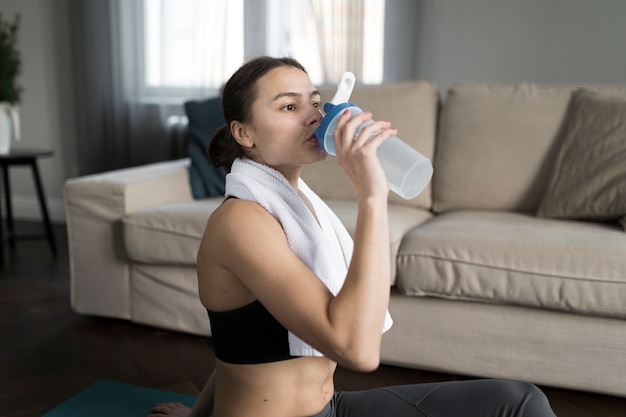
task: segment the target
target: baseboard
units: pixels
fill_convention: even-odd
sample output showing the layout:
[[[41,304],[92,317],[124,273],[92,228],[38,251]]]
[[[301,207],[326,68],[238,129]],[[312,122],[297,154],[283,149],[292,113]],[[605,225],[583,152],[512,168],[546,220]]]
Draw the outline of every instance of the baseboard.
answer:
[[[42,221],[43,219],[38,200],[35,196],[24,196],[14,195],[12,198],[12,202],[13,216],[15,220],[33,220]],[[66,222],[64,202],[62,198],[51,198],[49,197],[46,199],[47,203],[48,212],[51,222],[57,224],[65,224]],[[1,199],[2,215],[6,218],[6,213],[4,197],[3,195]]]

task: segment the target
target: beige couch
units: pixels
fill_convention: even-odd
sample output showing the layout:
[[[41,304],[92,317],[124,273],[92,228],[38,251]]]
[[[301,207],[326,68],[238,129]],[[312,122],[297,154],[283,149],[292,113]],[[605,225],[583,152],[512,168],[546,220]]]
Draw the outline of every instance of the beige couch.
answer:
[[[548,219],[535,216],[558,153],[558,139],[574,86],[455,84],[441,100],[434,84],[421,81],[356,88],[351,100],[372,111],[378,119],[389,119],[399,130],[399,136],[433,159],[435,173],[431,187],[410,202],[390,193],[389,204],[393,282],[390,310],[396,324],[384,337],[382,355],[383,363],[476,376],[512,378],[542,384],[626,396],[626,234],[619,223]],[[195,266],[196,251],[208,217],[222,199],[193,200],[188,183],[188,160],[178,160],[68,180],[65,186],[67,222],[70,249],[72,306],[78,313],[127,319],[138,323],[202,335],[210,335],[209,319],[198,299]],[[304,178],[335,210],[351,232],[356,216],[353,191],[331,157],[322,164],[305,168]],[[322,89],[325,100],[332,96],[334,88]],[[624,92],[624,87],[604,87],[599,89]]]

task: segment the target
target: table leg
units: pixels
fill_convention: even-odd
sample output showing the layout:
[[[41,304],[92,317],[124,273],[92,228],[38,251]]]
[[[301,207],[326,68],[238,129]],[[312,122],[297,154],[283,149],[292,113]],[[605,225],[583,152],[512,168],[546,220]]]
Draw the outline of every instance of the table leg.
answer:
[[[1,209],[0,212],[0,268],[4,267],[4,243],[3,222],[1,216]]]
[[[0,204],[0,267],[4,267],[4,243],[5,241],[3,229],[4,229],[4,221],[2,215],[2,208]],[[5,177],[6,173],[6,166],[2,164],[3,172],[3,178]],[[5,191],[5,196],[6,194],[6,189]]]
[[[35,159],[31,163],[32,172],[35,183],[40,206],[44,220],[44,224],[46,231],[47,238],[53,253],[55,256],[57,253],[55,241],[52,228],[48,212],[47,207],[46,201],[44,196],[43,187],[40,177],[37,162]]]
[[[13,250],[15,249],[15,234],[13,217],[12,208],[11,191],[9,171],[9,167],[7,165],[3,165],[3,174],[4,182],[5,198],[6,216],[7,238],[9,245],[10,249]]]

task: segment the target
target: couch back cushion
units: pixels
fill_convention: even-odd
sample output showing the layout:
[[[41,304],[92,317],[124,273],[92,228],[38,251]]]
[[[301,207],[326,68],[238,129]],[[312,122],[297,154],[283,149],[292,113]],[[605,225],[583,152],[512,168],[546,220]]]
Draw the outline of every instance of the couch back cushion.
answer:
[[[188,137],[187,149],[191,164],[189,168],[189,174],[190,184],[193,196],[197,199],[212,197],[223,196],[225,189],[225,179],[226,173],[223,168],[214,168],[208,157],[208,147],[214,135],[226,122],[223,115],[221,97],[214,97],[202,100],[191,100],[184,103],[185,110],[188,118],[188,127],[187,131]]]
[[[356,85],[349,101],[368,111],[372,111],[375,120],[390,120],[393,126],[398,129],[398,136],[410,145],[432,160],[434,153],[438,105],[438,94],[436,86],[430,81],[410,81],[377,85]],[[309,186],[321,197],[325,199],[336,199],[351,200],[355,199],[356,195],[348,179],[336,162],[335,158],[328,156],[325,161],[304,167],[302,176]],[[410,200],[405,200],[390,191],[389,198],[391,202],[429,209],[431,205],[431,187],[429,186],[420,195]],[[336,90],[336,86],[324,86],[319,88],[323,103],[331,100]]]
[[[446,95],[439,121],[439,133],[434,164],[433,187],[433,208],[436,213],[459,209],[509,210],[530,213],[535,213],[543,195],[559,146],[557,142],[572,91],[583,87],[610,94],[621,94],[626,90],[626,86],[594,85],[544,85],[534,84],[502,85],[467,83],[458,83],[451,86]]]

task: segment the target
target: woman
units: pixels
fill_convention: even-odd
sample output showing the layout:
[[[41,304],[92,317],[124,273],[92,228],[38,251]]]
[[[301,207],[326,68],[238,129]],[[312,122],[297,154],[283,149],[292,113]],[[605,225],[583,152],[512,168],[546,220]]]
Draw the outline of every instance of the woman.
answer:
[[[321,120],[320,97],[304,68],[294,59],[261,57],[244,64],[223,87],[224,114],[227,124],[213,138],[209,152],[214,165],[227,169],[226,201],[210,216],[197,257],[200,300],[209,312],[217,357],[215,369],[192,410],[178,404],[160,404],[153,408],[154,415],[235,417],[356,416],[554,416],[544,395],[533,385],[507,381],[487,380],[399,386],[354,393],[334,393],[333,375],[337,365],[360,371],[373,371],[379,364],[381,337],[391,323],[387,312],[390,282],[387,206],[388,184],[375,151],[382,142],[397,133],[387,121],[374,122],[355,137],[356,127],[373,117],[369,112],[353,117],[347,112],[340,117],[334,136],[338,162],[354,187],[358,198],[358,214],[353,243],[332,212],[299,178],[303,166],[326,158],[313,136]]]

